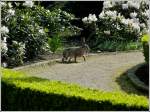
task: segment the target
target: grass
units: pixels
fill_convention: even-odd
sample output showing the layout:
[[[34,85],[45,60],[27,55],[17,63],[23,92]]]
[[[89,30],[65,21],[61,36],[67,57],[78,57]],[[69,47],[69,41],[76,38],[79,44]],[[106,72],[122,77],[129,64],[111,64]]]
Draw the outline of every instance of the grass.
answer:
[[[119,92],[108,92],[97,90],[86,88],[81,87],[75,84],[70,84],[58,81],[52,81],[35,77],[32,77],[28,76],[21,72],[17,72],[12,70],[6,69],[2,69],[2,74],[3,72],[2,79],[2,110],[148,110],[148,100],[146,97],[133,94],[129,95],[125,93]],[[20,104],[19,101],[23,101],[23,105]],[[28,103],[31,102],[33,103]]]

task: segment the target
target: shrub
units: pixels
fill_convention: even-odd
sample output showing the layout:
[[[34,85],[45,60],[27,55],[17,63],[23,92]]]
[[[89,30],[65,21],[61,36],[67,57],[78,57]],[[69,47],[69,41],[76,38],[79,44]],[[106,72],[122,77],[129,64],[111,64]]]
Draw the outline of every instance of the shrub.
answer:
[[[49,38],[48,40],[48,44],[50,48],[50,49],[53,53],[57,52],[55,51],[62,46],[61,44],[61,40],[59,36],[58,35],[56,36],[52,37],[54,38]]]
[[[148,110],[148,99],[143,96],[138,96],[133,94],[129,95],[125,93],[117,92],[107,92],[96,90],[81,87],[77,85],[73,84],[69,84],[58,81],[50,81],[50,80],[27,76],[20,72],[18,72],[6,69],[2,69],[2,74],[3,72],[2,79],[2,110],[9,110],[9,111],[13,110],[17,111],[18,110],[24,110],[28,111],[33,110],[39,111],[50,110],[99,110],[130,110]]]
[[[128,41],[124,41],[110,40],[106,40],[100,43],[97,43],[96,47],[93,48],[93,50],[108,51],[113,51],[111,52],[118,51],[124,51],[135,50],[139,49],[137,50],[141,50],[142,46],[141,42]]]
[[[143,52],[145,59],[146,63],[150,64],[149,63],[149,41],[150,35],[149,34],[145,34],[144,36],[143,34],[141,41],[142,39],[143,48]]]
[[[39,5],[34,5],[35,2],[29,1],[25,1],[27,2],[3,2],[1,3],[2,7],[2,25],[3,27],[1,29],[3,34],[2,35],[2,40],[1,42],[2,44],[1,49],[2,47],[2,52],[1,52],[3,57],[2,60],[6,59],[5,61],[9,64],[7,65],[12,65],[16,66],[22,64],[24,60],[25,61],[36,58],[41,52],[42,54],[44,49],[45,51],[47,46],[48,36],[53,37],[57,34],[62,34],[61,36],[76,35],[76,32],[80,32],[78,28],[74,27],[70,22],[73,18],[74,20],[74,15],[71,14],[66,12],[59,9],[51,10],[46,9]],[[13,41],[16,41],[17,43],[21,43],[26,46],[25,47],[25,54],[21,56],[20,61],[15,59],[21,54],[17,54],[20,52],[16,51],[20,48],[14,48]],[[12,57],[7,59],[6,58],[6,57]],[[54,39],[55,38],[50,39],[53,40],[54,43]],[[11,52],[14,51],[15,53]],[[50,46],[54,46],[54,44],[53,45]]]
[[[133,41],[135,42],[139,40],[140,36],[140,35],[144,30],[148,30],[148,19],[149,19],[148,15],[149,7],[146,1],[104,1],[103,6],[103,11],[97,16],[99,17],[90,17],[91,14],[90,13],[88,17],[84,17],[82,20],[85,25],[89,30],[87,38],[90,38],[91,40],[90,42],[94,44],[95,45],[91,45],[91,47],[99,46],[99,44],[104,42],[108,40],[115,41],[115,40],[124,42],[125,41]],[[89,28],[93,26],[92,22],[93,20],[97,20],[95,21],[96,25],[96,27],[92,27],[96,30],[95,34],[92,34],[93,32],[95,30],[91,30],[91,28]],[[95,43],[98,43],[96,46]],[[91,34],[92,36],[92,38],[91,39]]]

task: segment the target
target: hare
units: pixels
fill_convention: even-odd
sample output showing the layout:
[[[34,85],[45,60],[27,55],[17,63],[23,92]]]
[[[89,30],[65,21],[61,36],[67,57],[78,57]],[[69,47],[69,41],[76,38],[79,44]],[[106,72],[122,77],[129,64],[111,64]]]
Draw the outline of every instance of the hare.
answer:
[[[63,56],[62,61],[63,63],[66,59],[69,63],[74,56],[74,61],[77,62],[76,58],[77,60],[77,57],[83,57],[85,62],[86,60],[85,56],[89,51],[90,49],[88,45],[86,44],[81,45],[83,46],[71,48],[65,49],[63,52]]]

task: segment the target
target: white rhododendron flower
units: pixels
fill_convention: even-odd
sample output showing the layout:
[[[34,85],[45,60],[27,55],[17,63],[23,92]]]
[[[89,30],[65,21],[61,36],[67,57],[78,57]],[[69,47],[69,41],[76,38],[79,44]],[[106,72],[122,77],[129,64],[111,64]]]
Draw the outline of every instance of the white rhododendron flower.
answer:
[[[13,41],[12,40],[13,44],[18,44],[18,42],[17,41]]]
[[[134,29],[136,29],[139,33],[140,31],[139,21],[138,18],[135,22],[135,19],[127,19],[124,18],[120,21],[125,25],[129,25]]]
[[[25,1],[25,3],[23,3],[23,5],[29,7],[33,7],[34,3],[31,1]]]
[[[112,17],[116,16],[115,17],[117,16],[117,12],[115,11],[107,11],[104,13],[108,16]]]
[[[104,1],[103,6],[104,10],[105,8],[109,8],[113,6],[111,3],[111,1]]]
[[[85,23],[89,20],[87,19],[89,18],[85,17],[81,20]]]
[[[2,26],[1,29],[1,33],[3,33],[4,34],[9,32],[9,30],[6,26]]]
[[[8,38],[4,37],[3,38],[3,42],[7,42],[6,39]]]
[[[123,18],[121,21],[123,24],[128,25],[133,23],[133,19],[127,19]]]
[[[143,28],[145,28],[146,27],[144,23],[142,23],[139,25]]]
[[[149,16],[149,10],[144,11],[146,12],[142,12],[142,15],[145,16]]]
[[[105,34],[110,35],[110,31],[104,31]]]
[[[137,9],[139,9],[140,5],[139,1],[138,3],[137,1],[138,0],[134,1],[128,1],[127,3],[129,7],[133,7]]]
[[[97,19],[95,14],[89,14],[89,16],[87,17],[85,17],[81,20],[85,23],[90,23],[95,22],[99,19]]]
[[[138,31],[139,32],[140,32],[140,28],[139,24],[135,23],[132,23],[132,27]]]
[[[128,4],[122,4],[122,9],[126,9],[124,10],[128,9]]]
[[[6,3],[4,2],[0,2],[0,5],[3,7],[7,6],[6,5]]]
[[[118,13],[117,18],[121,19],[125,17],[122,15],[120,14],[122,13]]]
[[[122,21],[121,22],[126,25],[128,25],[128,20],[124,18],[120,20]]]
[[[43,33],[42,34],[45,32],[43,31],[45,30],[41,29],[40,28],[39,33]]]
[[[1,49],[3,54],[4,52],[4,54],[8,51],[7,44],[6,42],[2,41],[1,42]]]
[[[133,19],[132,19],[134,23],[136,23],[140,24],[139,19],[140,18],[135,18]]]
[[[15,10],[9,9],[8,12],[10,15],[15,15]]]
[[[134,13],[130,13],[130,17],[132,18],[136,18],[137,14],[136,12],[132,12]]]
[[[2,65],[3,67],[7,67],[8,66],[6,62],[3,62]]]
[[[99,18],[104,18],[105,14],[103,10],[99,15]]]
[[[95,14],[91,15],[93,14],[89,14],[88,20],[91,21],[95,21],[93,22],[97,21],[96,15]]]
[[[12,5],[9,1],[8,6],[10,8],[12,8]]]

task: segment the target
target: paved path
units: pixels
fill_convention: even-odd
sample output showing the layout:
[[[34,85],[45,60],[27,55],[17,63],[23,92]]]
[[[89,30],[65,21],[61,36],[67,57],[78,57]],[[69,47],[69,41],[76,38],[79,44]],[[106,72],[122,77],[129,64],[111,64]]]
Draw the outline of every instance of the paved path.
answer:
[[[97,88],[103,90],[109,91],[118,90],[119,85],[115,80],[115,78],[119,77],[119,75],[116,75],[119,69],[120,70],[124,70],[139,63],[144,62],[144,58],[142,52],[131,52],[127,53],[111,53],[107,55],[102,54],[90,56],[88,57],[86,62],[84,62],[82,58],[78,60],[78,63],[72,63],[68,64],[58,63],[51,66],[46,65],[42,66],[39,66],[31,68],[28,68],[21,70],[26,72],[29,74],[33,74],[31,75],[54,80],[59,80],[73,83],[77,83],[83,86],[94,88]]]

